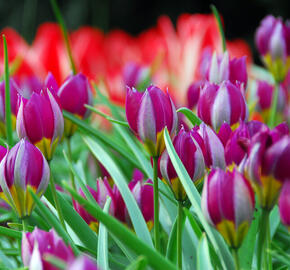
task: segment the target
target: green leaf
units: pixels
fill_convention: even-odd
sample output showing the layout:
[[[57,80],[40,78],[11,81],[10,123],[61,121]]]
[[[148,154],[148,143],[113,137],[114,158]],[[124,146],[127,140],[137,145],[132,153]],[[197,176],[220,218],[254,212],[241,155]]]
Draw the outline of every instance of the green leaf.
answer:
[[[212,3],[210,6],[210,7],[216,19],[220,33],[221,38],[222,40],[222,44],[223,50],[225,53],[226,49],[226,40],[224,30],[223,32],[223,27],[221,19],[217,9],[216,8]]]
[[[148,263],[146,257],[142,256],[140,256],[135,260],[137,261],[132,262],[127,268],[126,266],[126,270],[144,270],[146,267]]]
[[[185,115],[190,122],[191,122],[193,126],[200,125],[202,122],[202,120],[197,116],[189,109],[185,107],[184,107],[177,109],[177,112],[179,112]]]
[[[209,270],[213,269],[210,258],[209,252],[209,248],[206,236],[207,235],[203,234],[199,242],[197,252],[197,268],[198,270],[202,270],[206,269]]]
[[[129,213],[134,229],[139,237],[149,245],[153,246],[152,240],[145,221],[143,216],[141,212],[133,195],[128,187],[127,182],[122,173],[111,157],[108,154],[97,142],[88,137],[84,137],[84,141],[87,145],[93,154],[103,165],[110,174],[111,175],[123,198]]]
[[[201,204],[200,194],[198,192],[176,152],[172,143],[167,129],[165,129],[164,136],[166,147],[172,163],[181,182],[194,209],[194,210],[198,217],[207,234],[207,235],[211,242],[219,257],[223,268],[228,269],[234,269],[234,265],[232,257],[227,246],[224,241],[218,233],[211,228],[205,219],[201,210],[200,204]]]
[[[106,228],[101,222],[99,225],[99,230],[98,249],[98,260],[97,258],[98,265],[101,269],[106,270],[110,269],[109,268],[108,259],[108,233]],[[107,215],[109,213],[110,203],[111,203],[111,199],[112,198],[108,197],[104,206],[104,211]]]
[[[273,238],[278,227],[280,223],[280,218],[278,206],[276,205],[273,209],[270,214],[269,220],[270,224],[270,232],[271,238]]]
[[[22,237],[22,232],[11,229],[1,226],[0,227],[0,235],[1,235],[14,238],[19,239],[23,238]]]
[[[184,207],[183,210],[185,214],[188,219],[190,224],[198,239],[200,239],[202,236],[202,231],[193,216],[188,209]]]
[[[5,267],[4,269],[12,269],[14,268],[12,263],[10,259],[1,251],[1,248],[0,251],[0,264],[4,263],[2,264],[6,266]],[[2,266],[1,269],[3,269]]]
[[[289,253],[287,253],[278,246],[277,245],[273,245],[273,249],[267,251],[272,255],[272,257],[276,259],[280,262],[289,267],[290,267],[290,257]]]
[[[58,269],[60,270],[64,270],[66,269],[66,265],[65,261],[61,260],[60,258],[50,254],[45,254],[44,256],[44,260],[48,262],[54,266]]]
[[[75,192],[68,184],[64,182],[63,185],[65,189],[69,191],[72,195],[88,212],[98,220],[104,224],[110,233],[120,240],[120,241],[138,254],[144,255],[148,260],[149,265],[151,265],[153,269],[157,269],[176,270],[175,266],[167,260],[158,252],[146,243],[141,240],[139,236],[138,237],[130,230],[124,225],[116,219],[105,213],[99,208],[94,205]]]
[[[73,250],[75,254],[79,254],[79,251],[70,237],[65,230],[64,230],[59,221],[49,210],[40,200],[30,187],[28,187],[28,191],[29,191],[34,201],[41,211],[42,216],[55,230],[62,239],[68,244],[70,244],[70,245]]]

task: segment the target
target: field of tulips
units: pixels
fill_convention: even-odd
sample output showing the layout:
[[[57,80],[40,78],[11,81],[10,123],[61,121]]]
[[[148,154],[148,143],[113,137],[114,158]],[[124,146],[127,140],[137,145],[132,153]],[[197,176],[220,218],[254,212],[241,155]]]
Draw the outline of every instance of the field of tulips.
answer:
[[[1,29],[0,65],[0,269],[45,270],[122,270],[164,269],[169,270],[247,269],[286,270],[290,267],[290,23],[270,15],[264,17],[255,33],[255,43],[264,66],[254,65],[249,46],[242,40],[226,41],[222,20],[216,8],[212,6],[213,14],[184,14],[179,17],[175,27],[168,17],[162,15],[155,26],[136,36],[117,29],[105,34],[100,30],[90,27],[83,27],[73,32],[67,30],[56,0],[51,0],[51,5],[58,22],[41,24],[33,41],[30,45],[12,28]]]

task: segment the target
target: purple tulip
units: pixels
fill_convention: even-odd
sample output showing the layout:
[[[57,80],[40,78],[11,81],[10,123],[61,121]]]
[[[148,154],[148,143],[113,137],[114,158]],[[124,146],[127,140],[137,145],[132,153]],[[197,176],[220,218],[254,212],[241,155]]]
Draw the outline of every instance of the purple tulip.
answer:
[[[234,84],[238,83],[239,84],[243,84],[245,88],[247,84],[247,76],[246,57],[229,59],[229,55],[226,51],[220,58],[216,56],[216,53],[213,54],[210,61],[211,61],[206,72],[206,79],[211,83],[219,84],[227,80]]]
[[[224,148],[224,147],[221,141],[217,135],[214,130],[213,130],[208,126],[203,123],[199,126],[197,126],[192,129],[191,134],[196,141],[199,145],[204,155],[204,159],[207,166],[209,168],[213,167],[214,168],[220,168],[225,169],[226,167]]]
[[[202,210],[207,221],[220,232],[228,244],[233,248],[238,248],[241,244],[250,226],[252,220],[255,204],[254,193],[248,180],[240,173],[236,170],[226,172],[220,169],[213,169],[206,179],[203,189],[201,201]]]
[[[114,215],[115,209],[115,196],[112,189],[109,184],[107,178],[101,179],[100,177],[97,181],[96,185],[97,187],[97,191],[88,186],[87,187],[89,191],[92,195],[99,206],[102,208],[104,207],[107,197],[111,197],[112,201],[110,207],[110,213]],[[77,202],[73,199],[73,205],[75,209],[78,213],[90,227],[93,231],[98,232],[98,228],[99,222],[90,214]],[[81,196],[85,198],[85,196],[81,188],[79,192]]]
[[[189,87],[187,91],[188,108],[192,109],[197,105],[200,95],[201,88],[203,87],[204,83],[204,81],[199,81],[192,83]]]
[[[42,91],[38,94],[34,92],[29,100],[21,97],[21,101],[19,109],[17,116],[17,121],[16,125],[17,133],[19,138],[25,138],[38,147],[43,153],[47,160],[51,160],[53,154],[56,147],[58,143],[62,138],[64,122],[62,112],[57,100],[55,96],[47,89]]]
[[[191,131],[187,132],[182,128],[174,139],[173,142],[174,147],[178,155],[185,167],[191,179],[195,182],[199,182],[204,175],[205,171],[205,163],[202,150],[199,145],[191,134]],[[176,199],[183,202],[186,198],[186,193],[180,181],[169,157],[167,150],[165,150],[161,156],[159,164],[161,174],[164,180],[168,183],[171,188]]]
[[[123,70],[123,74],[125,85],[129,87],[136,87],[146,79],[149,75],[149,68],[143,67],[135,63],[131,62],[126,64]]]
[[[213,127],[217,132],[224,122],[225,122],[231,125],[238,123],[240,120],[244,121],[247,117],[247,105],[245,101],[244,95],[241,90],[238,86],[233,84],[229,81],[225,81],[220,84],[222,85],[210,84],[206,84],[202,90],[200,98],[198,104],[198,116],[207,124]]]
[[[284,180],[290,178],[290,172],[289,168],[290,160],[290,142],[289,131],[287,128],[286,124],[277,127],[271,131],[269,129],[265,128],[259,132],[252,138],[250,147],[249,148],[248,159],[246,165],[246,171],[257,193],[261,207],[271,211],[278,198],[281,187]]]
[[[146,149],[152,157],[159,157],[163,151],[165,147],[163,136],[163,132],[166,125],[170,134],[173,135],[177,126],[177,115],[175,107],[168,93],[166,94],[160,89],[158,87],[151,85],[144,93],[138,92],[136,89],[128,87],[127,89],[126,104],[126,116],[130,127],[135,133],[144,143]]]
[[[20,217],[25,217],[30,215],[34,206],[34,202],[27,188],[28,186],[32,188],[35,193],[38,197],[42,196],[48,186],[50,174],[48,163],[38,148],[23,139],[10,150],[7,153],[0,163],[0,184],[4,194],[4,198],[11,206]]]
[[[283,81],[288,71],[290,66],[289,62],[290,50],[290,27],[287,23],[283,25],[283,21],[279,18],[276,18],[271,15],[269,15],[263,19],[256,33],[255,40],[256,38],[256,44],[260,53],[263,57],[263,61],[264,61],[267,67],[273,75],[277,82],[281,82]]]
[[[290,206],[290,179],[287,179],[284,183],[282,188],[281,191],[279,199],[279,205],[280,217],[282,222],[288,229],[290,232],[290,210],[289,212]]]
[[[45,260],[47,255],[53,256],[65,263],[69,263],[74,260],[74,255],[71,248],[64,243],[62,239],[58,236],[54,230],[52,229],[48,232],[35,228],[32,233],[28,232],[23,234],[22,239],[22,258],[24,266],[29,267],[29,269],[58,270],[58,268],[54,266],[50,263]]]
[[[92,259],[85,255],[81,255],[81,256],[72,261],[67,267],[66,270],[97,270],[99,269],[95,263]]]
[[[11,105],[12,121],[12,125],[14,129],[16,124],[17,107],[18,95],[20,92],[20,90],[18,86],[15,81],[11,78],[10,79],[9,83],[10,89],[10,99]],[[3,82],[0,82],[0,134],[5,135],[6,133],[6,128],[5,124],[6,120],[5,113],[5,81],[1,81]]]
[[[58,84],[55,78],[51,72],[49,72],[46,78],[44,83],[44,87],[46,88],[55,94],[57,93],[58,89],[59,89]]]

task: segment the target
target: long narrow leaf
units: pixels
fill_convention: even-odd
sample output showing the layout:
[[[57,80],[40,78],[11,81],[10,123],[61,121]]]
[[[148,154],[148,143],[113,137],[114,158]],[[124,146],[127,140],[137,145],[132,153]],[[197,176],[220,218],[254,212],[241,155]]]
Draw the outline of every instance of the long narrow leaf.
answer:
[[[197,116],[189,109],[185,107],[184,107],[177,109],[177,112],[179,112],[185,115],[190,122],[191,122],[193,126],[200,125],[202,122],[202,120]]]
[[[208,242],[205,234],[203,234],[200,240],[197,251],[197,270],[202,270],[206,269],[209,270],[213,269],[210,258]]]
[[[213,231],[205,219],[202,212],[200,207],[201,201],[200,196],[194,185],[185,168],[178,156],[171,141],[169,134],[167,129],[165,129],[164,136],[166,147],[172,163],[182,184],[195,211],[209,238],[221,261],[223,268],[228,269],[234,269],[233,260],[229,251],[225,243],[221,237],[217,232]]]

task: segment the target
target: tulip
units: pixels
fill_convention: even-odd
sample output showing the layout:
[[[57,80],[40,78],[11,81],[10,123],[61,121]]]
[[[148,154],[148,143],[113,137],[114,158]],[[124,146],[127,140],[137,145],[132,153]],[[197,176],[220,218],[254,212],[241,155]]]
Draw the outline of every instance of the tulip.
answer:
[[[262,20],[260,25],[257,30],[255,38],[256,44],[265,64],[274,77],[277,82],[282,82],[285,78],[290,66],[290,27],[287,23],[283,25],[283,21],[279,18],[276,18],[270,15],[268,15]]]
[[[249,156],[246,165],[246,172],[258,196],[261,207],[266,210],[271,210],[278,198],[283,181],[290,178],[289,163],[290,165],[290,143],[289,130],[286,130],[285,123],[285,125],[277,127],[271,131],[266,128],[258,133],[252,138],[250,147],[249,148]],[[283,131],[283,126],[285,127]]]
[[[74,259],[74,255],[71,248],[65,244],[61,238],[57,235],[53,228],[48,232],[35,228],[32,233],[28,232],[23,234],[22,238],[21,253],[24,266],[28,267],[31,270],[36,270],[40,269],[47,270],[58,270],[58,268],[53,265],[46,260],[46,256],[52,256],[57,258],[65,263],[69,263]]]
[[[206,179],[203,189],[201,201],[202,210],[206,220],[220,232],[229,246],[235,249],[239,248],[250,226],[252,220],[255,204],[254,193],[248,180],[240,173],[236,170],[225,172],[220,169],[213,169]]]
[[[139,92],[133,88],[127,87],[126,106],[126,116],[130,127],[135,133],[144,143],[146,149],[151,156],[158,157],[163,152],[165,145],[163,137],[163,132],[166,125],[171,135],[174,133],[177,125],[177,115],[175,107],[168,93],[166,94],[160,89],[157,87],[152,85],[143,93]]]
[[[70,263],[66,269],[67,270],[98,270],[98,268],[94,262],[91,258],[85,255],[81,255],[81,256],[77,258]]]
[[[110,213],[114,215],[115,209],[115,200],[114,198],[115,196],[109,184],[109,183],[106,178],[102,179],[100,177],[97,181],[96,185],[97,187],[97,191],[88,186],[87,187],[89,191],[99,206],[102,208],[104,207],[107,197],[111,197],[112,201],[110,207]],[[93,231],[98,232],[98,228],[99,222],[82,207],[79,203],[74,200],[73,201],[73,205],[75,209],[84,220],[90,227]],[[85,198],[85,196],[81,188],[79,192],[81,196]]]
[[[206,84],[202,89],[200,98],[198,104],[198,116],[207,124],[213,127],[217,132],[224,122],[225,122],[232,126],[232,125],[237,123],[241,120],[244,121],[247,117],[247,105],[245,101],[244,94],[242,93],[241,86],[234,85],[229,81],[225,81],[220,84],[222,85],[210,84]]]
[[[204,83],[203,81],[199,81],[192,83],[189,87],[187,91],[187,94],[188,106],[191,110],[192,109],[197,105],[199,98],[200,94],[200,90]]]
[[[149,76],[149,69],[141,66],[134,63],[127,63],[124,68],[123,70],[123,74],[125,85],[129,87],[137,87],[145,81]]]
[[[233,84],[239,83],[243,83],[245,88],[247,84],[247,77],[246,58],[245,56],[240,58],[234,58],[230,60],[228,52],[225,52],[222,57],[218,58],[215,53],[212,55],[210,64],[209,65],[208,70],[205,71],[207,80],[212,83],[219,84],[228,79]]]
[[[205,164],[203,154],[198,142],[196,142],[190,131],[188,133],[182,128],[174,139],[173,144],[178,156],[184,165],[191,179],[197,184],[202,178],[204,174],[205,170]],[[186,194],[184,189],[180,181],[169,157],[167,150],[165,150],[161,156],[159,165],[162,176],[166,183],[168,183],[172,190],[175,197],[178,201],[184,201],[186,198]]]
[[[10,99],[11,105],[12,121],[12,125],[15,129],[17,111],[17,107],[18,93],[21,91],[15,81],[11,78],[10,79],[9,83],[10,89]],[[0,134],[5,135],[6,133],[6,129],[5,122],[6,124],[5,109],[5,81],[1,81],[3,82],[0,82]]]
[[[63,128],[64,122],[62,112],[57,100],[57,97],[54,96],[52,92],[47,89],[45,89],[38,94],[34,92],[31,96],[29,100],[22,97],[20,99],[20,105],[19,110],[17,116],[16,127],[17,133],[19,138],[25,138],[38,147],[43,153],[47,160],[51,160],[53,154],[56,147],[58,143],[61,139],[63,132]]]
[[[88,118],[90,114],[90,110],[85,107],[84,104],[92,105],[92,91],[89,84],[88,80],[83,74],[79,73],[80,74],[69,76],[60,87],[57,92],[57,94],[59,97],[62,108],[67,111],[73,114],[79,118],[84,119]],[[69,137],[75,132],[77,127],[68,120],[65,120],[64,136]]]
[[[290,210],[289,212],[290,206],[290,179],[288,179],[284,182],[279,199],[279,205],[280,217],[283,224],[288,227],[289,232],[290,230]]]
[[[221,141],[215,132],[208,126],[203,123],[199,126],[194,127],[192,131],[191,130],[191,134],[195,139],[198,143],[203,153],[205,162],[208,168],[220,168],[225,169],[226,167],[224,148],[224,147]]]
[[[15,211],[21,218],[25,217],[30,215],[34,206],[34,202],[27,188],[31,187],[35,194],[39,197],[43,195],[48,185],[50,173],[48,163],[38,148],[23,139],[10,149],[0,163],[0,184],[3,191],[3,196],[5,200]]]

